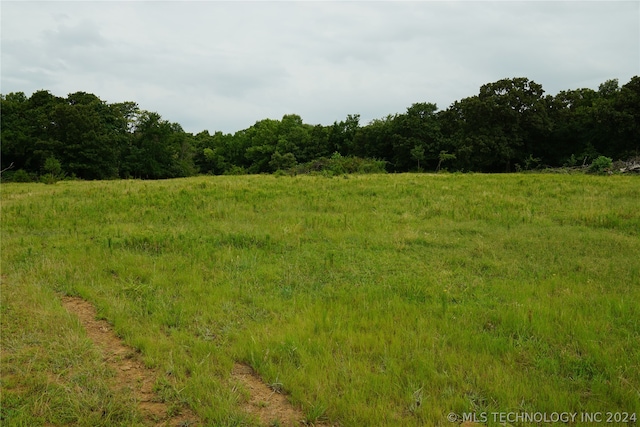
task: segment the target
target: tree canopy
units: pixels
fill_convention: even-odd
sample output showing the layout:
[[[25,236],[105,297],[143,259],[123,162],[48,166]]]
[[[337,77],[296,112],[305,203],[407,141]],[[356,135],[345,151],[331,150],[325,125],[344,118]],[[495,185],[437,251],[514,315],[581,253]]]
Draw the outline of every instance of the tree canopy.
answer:
[[[591,161],[599,156],[621,159],[640,155],[640,77],[636,76],[621,87],[616,78],[602,83],[597,90],[584,88],[562,91],[554,96],[546,95],[541,85],[524,77],[504,79],[481,86],[477,95],[456,101],[445,110],[439,110],[434,103],[415,102],[402,113],[392,114],[363,125],[357,113],[327,126],[306,124],[297,114],[285,114],[280,120],[264,119],[247,128],[231,134],[203,131],[195,135],[185,132],[179,124],[165,120],[158,113],[141,110],[135,102],[107,103],[94,94],[76,91],[65,98],[56,96],[45,90],[36,91],[29,97],[20,92],[1,95],[1,167],[34,178],[49,173],[53,165],[59,166],[61,176],[94,179],[130,178],[157,179],[188,176],[196,174],[267,173],[291,169],[302,164],[328,165],[329,159],[360,158],[376,159],[390,172],[448,169],[464,171],[506,172],[544,165],[554,167]]]

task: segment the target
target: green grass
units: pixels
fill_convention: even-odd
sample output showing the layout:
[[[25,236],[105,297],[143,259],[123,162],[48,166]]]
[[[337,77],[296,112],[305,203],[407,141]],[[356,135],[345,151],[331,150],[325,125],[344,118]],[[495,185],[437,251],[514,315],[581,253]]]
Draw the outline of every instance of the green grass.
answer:
[[[54,292],[38,281],[24,280],[6,271],[12,268],[3,260],[3,279],[1,292],[2,363],[0,369],[1,387],[0,424],[6,426],[72,425],[93,426],[140,426],[140,417],[132,402],[132,397],[112,388],[111,380],[114,375],[102,364],[102,358],[87,338],[80,324],[62,308]]]
[[[54,425],[81,424],[89,399],[123,425],[137,419],[133,406],[102,388],[74,382],[83,371],[101,381],[107,376],[79,329],[61,307],[55,294],[78,295],[93,303],[126,342],[142,352],[145,363],[163,373],[158,385],[168,401],[186,402],[210,425],[239,425],[248,422],[238,403],[245,397],[231,386],[230,372],[235,361],[250,364],[268,384],[278,383],[310,421],[326,420],[346,426],[375,425],[449,425],[448,412],[640,412],[640,179],[628,176],[486,175],[427,175],[407,174],[338,177],[220,176],[161,181],[60,182],[56,184],[2,184],[2,425],[28,425],[33,420]],[[43,412],[42,389],[75,389]]]

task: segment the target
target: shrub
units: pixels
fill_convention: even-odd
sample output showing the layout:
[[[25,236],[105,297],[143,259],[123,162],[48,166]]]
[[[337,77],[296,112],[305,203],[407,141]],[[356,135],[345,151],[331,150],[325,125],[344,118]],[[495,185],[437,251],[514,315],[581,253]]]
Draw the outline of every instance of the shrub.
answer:
[[[60,161],[53,157],[50,157],[46,159],[43,167],[43,171],[46,172],[40,179],[42,183],[49,184],[54,184],[59,180],[64,178],[64,175]]]
[[[24,183],[33,181],[32,177],[24,169],[20,169],[11,174],[7,174],[6,180],[8,181],[15,182],[22,182]],[[5,175],[3,173],[3,180],[5,179]]]
[[[240,166],[234,165],[224,172],[224,175],[243,175],[247,174],[247,173],[246,169]]]
[[[594,160],[590,166],[588,170],[592,173],[604,173],[611,170],[613,164],[612,159],[604,156],[600,156]]]
[[[335,176],[345,174],[361,174],[386,173],[385,165],[385,161],[367,158],[363,158],[351,156],[343,156],[338,153],[334,153],[330,158],[322,157],[303,164],[296,165],[293,169],[295,174],[318,173],[327,176]]]
[[[293,168],[297,163],[296,159],[294,154],[289,152],[281,155],[277,149],[273,154],[269,163],[270,167],[275,171],[280,170],[285,170]]]

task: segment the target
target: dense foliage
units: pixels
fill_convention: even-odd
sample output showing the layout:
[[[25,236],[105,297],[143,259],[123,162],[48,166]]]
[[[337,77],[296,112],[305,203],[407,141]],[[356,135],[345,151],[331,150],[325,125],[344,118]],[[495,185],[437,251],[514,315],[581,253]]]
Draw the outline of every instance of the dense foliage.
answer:
[[[1,95],[3,178],[24,181],[45,177],[53,179],[65,176],[86,179],[134,178],[153,179],[181,177],[199,174],[269,173],[287,170],[295,173],[323,170],[337,171],[336,159],[349,159],[361,171],[379,171],[382,165],[390,172],[449,169],[459,171],[505,172],[548,166],[555,167],[589,163],[601,156],[622,159],[640,154],[640,77],[636,76],[620,87],[616,79],[601,84],[598,90],[582,89],[563,91],[554,96],[544,94],[542,86],[526,78],[505,79],[483,85],[477,95],[457,101],[444,111],[432,103],[414,103],[404,113],[392,115],[361,125],[358,113],[327,126],[306,124],[298,114],[285,115],[281,120],[265,119],[233,134],[201,132],[195,135],[185,132],[179,124],[169,122],[156,113],[141,110],[135,102],[109,104],[92,94],[78,91],[62,99],[43,89],[28,96],[21,92]]]

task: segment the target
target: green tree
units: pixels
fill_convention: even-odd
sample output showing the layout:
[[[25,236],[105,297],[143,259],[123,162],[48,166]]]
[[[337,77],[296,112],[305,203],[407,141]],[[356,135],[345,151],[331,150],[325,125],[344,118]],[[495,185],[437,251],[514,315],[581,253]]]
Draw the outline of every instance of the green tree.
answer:
[[[499,136],[499,156],[498,161],[505,164],[505,169],[510,170],[513,163],[517,161],[521,162],[531,154],[539,156],[540,152],[538,145],[539,141],[545,138],[549,130],[550,126],[547,114],[547,106],[543,96],[544,92],[542,86],[526,78],[502,79],[494,83],[483,85],[480,90],[479,98],[483,103],[485,113],[495,135]]]
[[[29,99],[28,104],[28,118],[30,122],[29,141],[29,151],[31,155],[26,169],[33,172],[38,172],[46,159],[53,156],[57,158],[63,158],[63,145],[55,136],[55,128],[56,124],[54,116],[54,111],[56,106],[64,104],[66,101],[62,98],[53,95],[48,91],[40,90],[33,93]]]
[[[420,161],[425,159],[425,150],[423,146],[421,145],[416,145],[411,151],[411,157],[415,160],[417,161],[417,166],[418,170],[421,170],[420,165]]]
[[[13,169],[27,169],[33,171],[35,165],[32,164],[34,147],[33,140],[30,136],[32,124],[29,115],[29,106],[28,99],[23,92],[19,92],[0,96],[0,133],[2,152],[0,170],[8,168],[11,164]]]
[[[395,122],[397,115],[389,115],[384,118],[372,120],[368,125],[360,128],[355,136],[354,143],[354,150],[353,155],[363,158],[372,158],[381,159],[388,162],[394,157],[394,148],[392,139],[394,136]]]
[[[391,137],[392,149],[392,157],[384,159],[394,165],[395,171],[408,171],[412,166],[412,159],[414,159],[412,151],[417,147],[421,147],[424,151],[424,158],[421,160],[433,160],[437,158],[437,153],[440,147],[441,137],[440,126],[436,117],[437,106],[432,103],[414,103],[407,109],[406,113],[395,116],[392,125],[393,133]]]
[[[42,177],[43,182],[48,184],[52,184],[56,182],[60,179],[64,177],[61,164],[55,157],[48,157],[43,166],[44,175]]]
[[[264,173],[270,171],[269,163],[273,154],[276,150],[279,139],[279,135],[280,121],[271,119],[264,119],[256,123],[246,131],[245,136],[249,142],[249,146],[245,152],[245,156],[249,163],[248,171],[251,173]]]
[[[611,170],[612,166],[612,159],[608,157],[603,156],[599,156],[593,161],[589,167],[589,172],[594,173],[604,173]]]
[[[116,168],[120,177],[130,177],[126,162],[127,155],[130,153],[134,138],[135,128],[141,111],[137,103],[133,102],[122,102],[109,105],[111,112],[108,116],[106,124],[111,130],[111,141],[118,153],[115,169]]]
[[[195,168],[192,161],[193,153],[190,140],[179,124],[166,121],[156,112],[141,111],[134,126],[134,130],[131,141],[124,153],[123,172],[124,176],[130,176],[148,179],[160,179],[186,176],[195,172]]]
[[[548,155],[556,165],[562,164],[591,162],[600,156],[615,158],[626,158],[637,154],[640,150],[639,132],[640,86],[638,77],[634,77],[627,84],[620,87],[616,79],[609,80],[600,85],[597,92],[591,89],[579,89],[559,92],[555,97],[547,97],[548,111],[553,128],[545,145]]]
[[[269,164],[272,170],[272,171],[285,170],[291,169],[293,167],[297,164],[296,158],[295,158],[294,154],[289,152],[284,154],[280,154],[280,152],[276,150],[273,154],[271,160]]]
[[[494,171],[509,171],[516,162],[522,162],[531,154],[541,158],[542,147],[538,143],[546,138],[550,130],[550,125],[542,86],[525,78],[501,79],[496,82],[483,85],[477,96],[466,98],[453,104],[449,108],[447,113],[441,116],[447,135],[447,148],[451,148],[456,155],[459,167],[475,170]]]
[[[440,152],[438,157],[439,159],[436,169],[436,172],[440,171],[441,166],[443,162],[456,159],[456,155],[455,154],[451,154],[444,150]]]
[[[329,140],[329,128],[321,125],[310,126],[312,125],[306,125],[308,137],[307,142],[299,147],[299,154],[297,158],[301,162],[308,162],[323,157],[327,157],[331,154]]]
[[[344,156],[354,154],[357,148],[353,145],[360,127],[360,114],[349,114],[345,120],[338,122],[334,122],[329,131],[328,141],[331,153],[337,152]]]
[[[118,166],[122,140],[117,131],[116,127],[118,123],[117,112],[96,96],[83,92],[76,92],[68,96],[65,103],[61,103],[55,106],[52,113],[53,125],[49,133],[59,144],[58,155],[67,173],[86,179],[104,179],[118,177],[119,173]]]
[[[582,162],[582,157],[587,151],[587,145],[590,139],[589,124],[591,120],[590,110],[598,94],[591,89],[578,89],[559,92],[556,96],[547,96],[548,113],[551,124],[551,131],[546,139],[540,141],[544,153],[538,157],[545,157],[548,164],[559,166],[571,161],[572,155],[574,160],[578,159]]]
[[[633,156],[640,156],[640,76],[633,76],[629,82],[622,86],[614,102],[614,108],[620,113],[620,120],[618,129],[620,145],[617,147],[618,152],[614,154],[617,158],[626,159]]]
[[[634,155],[638,155],[640,148],[638,130],[640,103],[640,83],[637,75],[621,88],[617,79],[608,80],[599,86],[598,95],[591,110],[592,116],[590,123],[591,142],[598,154],[615,158],[627,158]]]
[[[291,153],[297,158],[302,158],[302,160],[306,160],[302,154],[305,148],[311,143],[310,126],[304,124],[300,116],[293,114],[283,115],[278,131],[278,140],[276,146],[276,151],[283,153]]]

